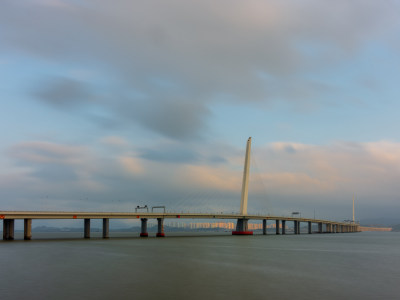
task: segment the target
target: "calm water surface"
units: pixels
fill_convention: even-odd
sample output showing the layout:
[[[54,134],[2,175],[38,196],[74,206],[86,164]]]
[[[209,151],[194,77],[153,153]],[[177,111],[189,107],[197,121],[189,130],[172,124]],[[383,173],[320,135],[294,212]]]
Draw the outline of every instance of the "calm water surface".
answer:
[[[327,299],[400,299],[400,233],[365,233],[350,234],[295,235],[277,236],[273,235],[241,237],[228,235],[202,236],[170,236],[163,239],[149,238],[112,238],[108,240],[96,239],[54,239],[54,237],[79,237],[79,234],[56,233],[34,234],[35,240],[27,241],[0,242],[0,299],[203,299]]]

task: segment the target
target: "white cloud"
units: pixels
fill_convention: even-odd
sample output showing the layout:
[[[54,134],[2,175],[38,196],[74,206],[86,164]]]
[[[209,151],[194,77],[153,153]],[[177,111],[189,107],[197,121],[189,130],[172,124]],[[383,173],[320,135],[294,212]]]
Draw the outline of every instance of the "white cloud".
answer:
[[[65,104],[73,103],[78,104],[96,97],[97,110],[108,112],[115,123],[134,124],[173,139],[200,138],[202,132],[209,130],[207,126],[210,115],[209,106],[216,101],[286,101],[299,107],[306,106],[313,107],[315,103],[328,100],[321,96],[326,90],[333,91],[341,89],[328,81],[312,79],[320,76],[319,72],[346,64],[369,43],[381,40],[382,36],[397,36],[399,18],[391,7],[374,1],[336,1],[327,3],[319,1],[292,1],[286,2],[251,0],[247,1],[230,0],[216,3],[212,1],[105,1],[47,1],[36,2],[26,1],[5,1],[0,12],[0,33],[3,39],[2,47],[4,51],[17,49],[51,64],[72,64],[71,69],[80,68],[104,77],[108,85],[102,93],[83,86],[90,83],[74,80],[74,84],[63,84],[56,90],[45,83],[38,88],[46,103],[55,104],[65,110]],[[31,18],[27,18],[22,7],[28,7]],[[71,81],[66,70],[66,80]],[[386,47],[393,47],[386,41]]]

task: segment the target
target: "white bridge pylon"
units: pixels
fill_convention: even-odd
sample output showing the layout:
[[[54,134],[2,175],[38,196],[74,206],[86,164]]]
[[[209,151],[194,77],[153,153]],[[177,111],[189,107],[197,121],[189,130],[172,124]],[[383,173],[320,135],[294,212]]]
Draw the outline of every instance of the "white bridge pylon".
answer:
[[[249,137],[247,141],[246,150],[245,161],[244,165],[243,178],[242,184],[241,199],[240,214],[243,215],[247,215],[248,195],[249,174],[250,167],[250,163],[251,143],[251,137]]]
[[[245,162],[244,166],[242,186],[241,201],[240,212],[241,218],[237,219],[236,230],[231,233],[234,235],[252,235],[253,231],[248,231],[248,218],[244,217],[247,216],[248,193],[250,163],[251,141],[251,137],[249,137],[247,141],[246,149]]]

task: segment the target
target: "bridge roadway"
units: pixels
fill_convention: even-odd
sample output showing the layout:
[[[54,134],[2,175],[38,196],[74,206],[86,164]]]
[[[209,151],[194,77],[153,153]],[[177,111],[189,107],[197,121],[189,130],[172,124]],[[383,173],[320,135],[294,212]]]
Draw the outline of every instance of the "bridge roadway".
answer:
[[[147,226],[147,219],[157,219],[158,225],[157,237],[161,237],[165,236],[163,223],[164,219],[237,219],[238,223],[237,228],[241,224],[245,223],[247,228],[247,220],[259,220],[263,222],[263,234],[267,234],[267,220],[275,220],[276,234],[286,234],[286,222],[294,222],[294,234],[300,234],[300,223],[308,223],[308,233],[312,234],[312,224],[318,224],[318,233],[334,233],[359,232],[359,224],[346,222],[340,222],[318,219],[263,215],[251,215],[215,213],[213,214],[207,213],[203,213],[149,212],[65,212],[59,211],[55,212],[45,211],[0,211],[0,219],[3,219],[3,240],[14,240],[14,220],[19,219],[24,219],[24,239],[30,240],[32,236],[32,219],[84,219],[84,238],[90,238],[90,219],[103,219],[103,238],[109,238],[109,219],[141,219],[141,230],[140,237],[148,237]],[[253,233],[246,228],[238,233],[252,234]],[[323,224],[326,228],[323,232]]]

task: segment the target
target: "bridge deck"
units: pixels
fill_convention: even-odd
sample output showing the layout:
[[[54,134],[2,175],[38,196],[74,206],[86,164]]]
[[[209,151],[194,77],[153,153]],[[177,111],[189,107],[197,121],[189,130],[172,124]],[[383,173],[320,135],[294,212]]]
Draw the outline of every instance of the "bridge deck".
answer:
[[[138,219],[142,218],[153,219],[159,218],[170,219],[176,218],[187,219],[237,219],[260,220],[279,220],[292,221],[307,222],[329,224],[348,225],[349,223],[328,220],[280,216],[264,215],[252,215],[230,214],[225,214],[221,213],[217,214],[207,213],[183,213],[171,212],[167,213],[147,212],[71,212],[53,211],[55,212],[47,211],[0,211],[0,219],[105,219],[103,218],[112,219]]]

